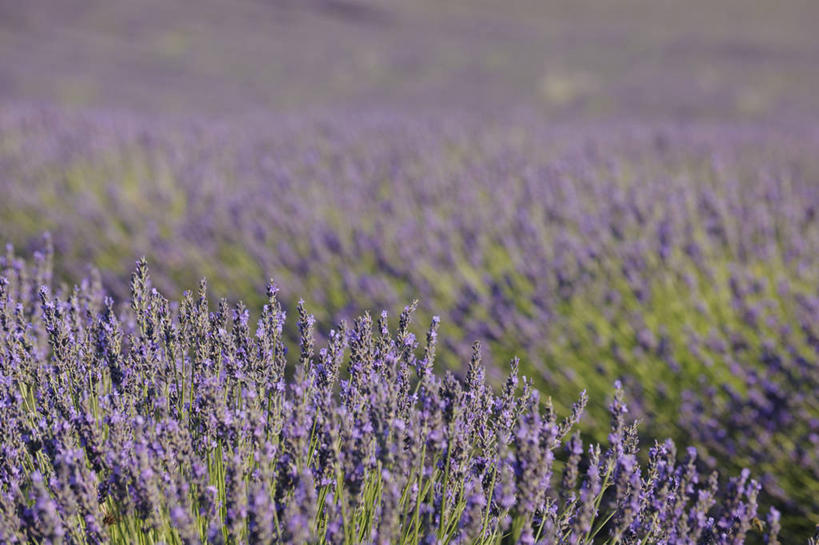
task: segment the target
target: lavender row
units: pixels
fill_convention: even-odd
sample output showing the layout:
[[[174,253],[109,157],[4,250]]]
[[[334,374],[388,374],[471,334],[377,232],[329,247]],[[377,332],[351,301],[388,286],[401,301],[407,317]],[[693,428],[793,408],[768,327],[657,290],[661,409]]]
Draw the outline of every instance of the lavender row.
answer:
[[[636,425],[630,424],[619,384],[609,405],[610,429],[607,446],[584,442],[575,429],[588,402],[584,392],[565,419],[523,378],[515,359],[502,391],[495,393],[485,380],[479,345],[475,343],[464,379],[434,373],[439,321],[434,318],[423,343],[412,332],[413,305],[406,308],[393,329],[385,312],[375,322],[366,314],[329,332],[327,344],[319,349],[314,334],[315,318],[298,304],[299,351],[288,355],[283,338],[285,317],[272,282],[255,331],[249,324],[247,307],[223,302],[210,310],[205,283],[172,303],[152,287],[145,260],[132,275],[130,305],[118,308],[93,278],[69,291],[52,289],[49,259],[42,255],[31,269],[19,261],[0,278],[0,398],[3,408],[0,466],[0,541],[7,543],[347,543],[742,544],[749,534],[764,535],[768,544],[778,543],[779,513],[771,509],[765,522],[757,514],[758,483],[746,471],[720,488],[716,473],[701,481],[694,447],[679,460],[673,442],[655,443],[641,464]]]
[[[473,338],[485,341],[488,381],[501,385],[507,360],[517,355],[536,386],[551,392],[557,408],[568,411],[581,389],[590,391],[589,415],[581,428],[598,442],[608,436],[605,399],[614,380],[621,380],[648,437],[667,437],[699,447],[702,464],[735,472],[752,466],[763,484],[762,503],[779,507],[789,535],[805,537],[819,518],[819,431],[817,337],[819,250],[817,134],[805,128],[733,125],[651,126],[627,124],[543,126],[533,119],[416,118],[397,113],[263,118],[235,126],[161,122],[96,114],[74,115],[13,108],[0,115],[3,235],[29,249],[42,248],[41,231],[52,232],[59,280],[79,281],[91,262],[101,267],[100,281],[118,302],[129,297],[126,279],[134,255],[150,255],[157,287],[172,294],[206,274],[216,295],[242,298],[254,309],[264,305],[262,278],[274,275],[282,283],[281,304],[293,313],[298,295],[306,298],[322,330],[371,308],[397,308],[407,300],[420,299],[419,319],[442,315],[440,365],[464,376]],[[299,330],[293,321],[282,330],[287,346],[297,347]],[[27,304],[36,304],[37,294],[20,295]]]

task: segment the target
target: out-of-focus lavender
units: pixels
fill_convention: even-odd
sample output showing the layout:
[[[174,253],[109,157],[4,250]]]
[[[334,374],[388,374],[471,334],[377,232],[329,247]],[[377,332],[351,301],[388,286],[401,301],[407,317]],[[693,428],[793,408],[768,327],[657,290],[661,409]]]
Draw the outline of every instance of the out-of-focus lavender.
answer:
[[[580,118],[782,120],[816,120],[819,109],[819,45],[815,30],[819,7],[813,0],[734,0],[671,2],[640,0],[601,2],[597,0],[223,0],[144,0],[137,4],[124,0],[5,1],[0,1],[0,100],[35,101],[72,107],[130,109],[141,112],[203,115],[347,108],[434,108],[445,114],[461,110],[503,112],[523,106],[573,122]]]
[[[60,279],[82,279],[90,262],[100,266],[102,283],[121,301],[128,296],[127,271],[134,252],[151,255],[156,286],[171,294],[207,273],[217,296],[240,297],[255,307],[262,305],[260,279],[274,274],[284,285],[280,300],[292,313],[298,296],[305,296],[323,330],[370,308],[394,308],[406,300],[419,299],[422,319],[443,314],[441,363],[462,373],[472,338],[487,342],[490,381],[500,383],[505,360],[520,355],[527,373],[566,410],[579,389],[589,389],[592,401],[584,428],[598,440],[606,438],[604,398],[613,380],[622,380],[648,435],[699,444],[704,464],[738,470],[748,465],[759,469],[765,503],[778,505],[787,527],[808,532],[818,512],[816,303],[817,247],[816,132],[792,127],[615,124],[543,126],[528,119],[503,118],[492,122],[465,116],[443,120],[394,114],[277,117],[217,126],[154,122],[129,116],[73,115],[25,108],[6,110],[2,119],[2,211],[6,237],[25,247],[40,249],[42,230],[51,231]],[[293,347],[299,331],[292,323],[283,333]]]
[[[366,314],[329,332],[327,345],[316,345],[313,318],[300,302],[295,317],[300,334],[299,350],[288,354],[282,338],[285,318],[274,283],[267,286],[267,301],[254,328],[245,305],[209,307],[205,282],[173,303],[154,289],[144,260],[132,275],[130,305],[114,305],[94,276],[68,292],[51,287],[50,255],[40,254],[31,267],[18,260],[6,264],[0,282],[0,398],[3,408],[0,471],[0,540],[5,543],[351,543],[742,544],[752,535],[763,535],[767,543],[777,543],[778,512],[770,511],[768,530],[763,530],[757,502],[760,487],[747,470],[720,488],[716,472],[700,481],[695,448],[678,458],[673,442],[656,443],[640,463],[638,438],[618,386],[609,405],[610,432],[606,447],[586,443],[572,429],[583,416],[585,393],[562,419],[519,372],[516,359],[499,394],[486,384],[479,345],[475,343],[465,378],[433,373],[439,320],[433,320],[424,343],[418,341],[411,323],[414,306],[407,307],[393,326],[385,312],[375,322]]]

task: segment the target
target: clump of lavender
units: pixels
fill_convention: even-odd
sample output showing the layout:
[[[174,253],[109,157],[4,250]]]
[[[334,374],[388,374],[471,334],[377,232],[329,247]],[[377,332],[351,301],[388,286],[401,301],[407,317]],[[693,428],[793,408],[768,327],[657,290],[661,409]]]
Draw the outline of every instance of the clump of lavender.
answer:
[[[671,441],[654,445],[643,457],[618,384],[611,406],[611,429],[608,445],[586,444],[574,430],[588,401],[583,393],[570,415],[561,419],[514,365],[504,388],[497,394],[486,383],[477,344],[464,378],[434,373],[438,321],[434,319],[423,346],[409,329],[414,305],[406,308],[393,331],[385,313],[375,324],[367,314],[330,332],[327,345],[318,348],[312,316],[299,304],[300,353],[290,357],[282,334],[286,316],[272,282],[254,333],[244,305],[209,307],[205,283],[173,304],[152,287],[146,262],[140,261],[132,277],[130,305],[118,308],[94,281],[67,290],[38,285],[50,276],[48,260],[40,259],[32,269],[20,260],[0,280],[0,431],[0,541],[4,543],[190,543],[569,544],[740,544],[760,527],[756,498],[761,487],[744,472],[720,490],[716,475],[701,481],[693,447],[680,460]],[[778,513],[770,512],[767,542],[777,543]]]

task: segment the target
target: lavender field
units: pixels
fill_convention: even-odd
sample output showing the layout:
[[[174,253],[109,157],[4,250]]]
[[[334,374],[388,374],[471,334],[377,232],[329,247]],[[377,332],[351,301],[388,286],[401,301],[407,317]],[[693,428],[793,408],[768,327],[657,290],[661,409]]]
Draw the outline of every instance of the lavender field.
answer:
[[[538,544],[549,545],[818,544],[819,526],[819,40],[814,35],[819,5],[808,1],[691,3],[558,1],[214,0],[133,3],[75,1],[0,4],[0,242],[0,514],[0,544]]]

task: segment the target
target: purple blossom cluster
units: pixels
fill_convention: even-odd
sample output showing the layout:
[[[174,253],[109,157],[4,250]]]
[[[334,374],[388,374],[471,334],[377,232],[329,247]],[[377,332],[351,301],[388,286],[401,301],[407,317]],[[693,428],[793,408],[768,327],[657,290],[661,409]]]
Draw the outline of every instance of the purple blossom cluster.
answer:
[[[411,330],[415,304],[405,308],[393,328],[385,312],[374,322],[368,314],[333,328],[320,348],[314,335],[315,321],[300,302],[297,308],[298,351],[288,354],[284,336],[285,315],[273,282],[254,330],[244,304],[209,306],[206,283],[172,303],[153,288],[145,260],[138,261],[130,286],[130,304],[118,307],[94,276],[69,290],[54,287],[50,254],[36,254],[33,265],[7,256],[0,281],[0,436],[0,541],[4,543],[351,543],[742,544],[752,535],[763,535],[769,545],[778,543],[778,511],[758,515],[759,485],[746,470],[720,488],[716,473],[702,479],[694,447],[679,458],[671,440],[642,451],[619,384],[609,405],[609,437],[605,445],[585,441],[575,429],[588,402],[584,392],[564,419],[520,372],[516,359],[502,389],[497,393],[487,384],[479,345],[475,343],[464,377],[434,372],[440,322],[434,318],[422,343]]]

